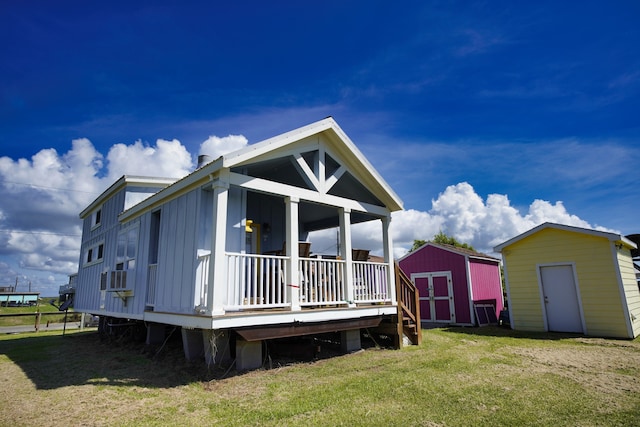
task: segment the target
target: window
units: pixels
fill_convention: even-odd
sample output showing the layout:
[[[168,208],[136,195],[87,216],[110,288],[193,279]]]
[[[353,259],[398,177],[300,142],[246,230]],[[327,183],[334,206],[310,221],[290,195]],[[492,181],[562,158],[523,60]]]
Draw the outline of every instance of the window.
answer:
[[[94,212],[91,217],[91,228],[93,229],[98,227],[101,223],[101,219],[102,213],[101,215],[102,208],[100,208]]]
[[[112,290],[118,290],[130,288],[132,284],[127,281],[128,272],[135,269],[137,252],[138,228],[134,227],[120,232],[118,236],[116,252],[116,261],[115,270],[111,272],[110,279],[110,284],[109,288]]]
[[[111,289],[115,290],[126,289],[127,287],[127,271],[120,270],[116,270],[111,272]]]
[[[100,242],[91,246],[86,250],[85,255],[85,266],[88,265],[97,263],[102,262],[104,253],[104,243]]]

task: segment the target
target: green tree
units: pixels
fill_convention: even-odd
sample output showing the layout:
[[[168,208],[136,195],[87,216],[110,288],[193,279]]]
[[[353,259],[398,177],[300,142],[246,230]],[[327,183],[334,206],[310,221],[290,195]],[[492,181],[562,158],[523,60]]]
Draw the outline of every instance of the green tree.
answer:
[[[433,243],[446,244],[471,250],[475,250],[472,246],[466,243],[460,242],[453,236],[449,236],[442,231],[440,231],[433,237],[432,241]]]
[[[447,235],[441,230],[430,240],[427,241],[418,239],[414,240],[413,244],[409,252],[413,252],[428,242],[440,244],[445,244],[453,246],[467,249],[471,250],[475,250],[472,246],[466,243],[459,242],[455,237]]]
[[[409,251],[410,252],[412,252],[416,250],[428,242],[424,240],[416,240],[418,239],[414,240],[413,244]]]

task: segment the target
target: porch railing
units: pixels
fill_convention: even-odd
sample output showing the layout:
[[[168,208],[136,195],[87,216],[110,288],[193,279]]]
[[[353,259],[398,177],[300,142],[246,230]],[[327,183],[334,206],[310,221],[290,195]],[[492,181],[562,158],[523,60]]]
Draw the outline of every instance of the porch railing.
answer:
[[[390,290],[388,284],[388,265],[383,263],[363,262],[353,262],[352,275],[354,301],[349,301],[345,280],[346,261],[342,260],[314,258],[300,258],[298,265],[299,280],[297,285],[299,290],[299,301],[301,307],[346,305],[350,303],[379,303],[390,302]],[[227,300],[224,306],[225,310],[245,310],[265,308],[283,308],[291,306],[286,275],[288,264],[291,258],[283,256],[232,253],[226,253]],[[211,291],[208,274],[210,258],[210,254],[198,256],[197,281],[196,287],[200,296],[200,307],[205,306],[207,299],[207,293]]]
[[[390,296],[388,282],[388,265],[383,263],[366,262],[358,261],[353,261],[354,302],[359,303],[371,303],[386,302],[390,301]]]
[[[290,306],[290,302],[287,297],[285,278],[286,265],[289,261],[287,257],[279,256],[271,256],[252,254],[227,253],[227,309],[252,308],[273,308]]]
[[[157,279],[157,264],[149,264],[148,267],[147,285],[146,294],[146,299],[145,303],[147,307],[154,307],[155,303],[155,299]]]
[[[196,299],[197,304],[196,309],[202,313],[206,312],[207,299],[207,295],[209,288],[209,274],[210,252],[206,252],[198,255],[198,263],[196,271],[197,282],[196,283],[196,296],[199,296],[199,299]]]
[[[346,291],[344,284],[344,277],[345,261],[341,260],[328,260],[317,258],[300,258],[299,263],[300,297],[300,306],[334,305],[347,304]]]

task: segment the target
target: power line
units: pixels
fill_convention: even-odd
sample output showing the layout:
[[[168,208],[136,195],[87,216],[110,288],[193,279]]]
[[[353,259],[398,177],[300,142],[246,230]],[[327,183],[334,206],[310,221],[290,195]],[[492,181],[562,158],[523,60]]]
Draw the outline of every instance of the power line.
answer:
[[[23,230],[0,229],[0,232],[9,233],[27,234],[42,235],[54,235],[58,236],[75,237],[81,237],[81,234],[60,233],[50,232],[29,231]]]
[[[73,192],[81,193],[92,194],[96,195],[101,193],[96,192],[73,189],[55,187],[45,186],[28,183],[24,183],[4,180],[2,180],[1,182],[5,184],[9,184],[20,185],[36,188],[48,189],[53,190]]]

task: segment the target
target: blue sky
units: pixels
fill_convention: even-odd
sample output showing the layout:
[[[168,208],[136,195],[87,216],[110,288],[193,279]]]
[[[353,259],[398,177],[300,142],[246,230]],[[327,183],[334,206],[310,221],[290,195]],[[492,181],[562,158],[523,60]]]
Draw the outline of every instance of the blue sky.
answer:
[[[97,2],[63,1],[6,1],[0,9],[0,286],[30,282],[38,289],[56,289],[77,264],[79,244],[78,213],[120,173],[146,172],[153,175],[182,175],[191,168],[202,144],[212,136],[242,135],[250,144],[332,115],[403,200],[407,211],[398,223],[417,222],[425,226],[412,235],[398,224],[395,239],[398,254],[415,238],[429,239],[439,228],[484,250],[546,220],[610,229],[623,234],[638,233],[640,139],[640,3],[633,1],[597,2],[411,1],[394,4],[374,1],[272,2]],[[150,160],[166,159],[164,165],[149,169]]]

